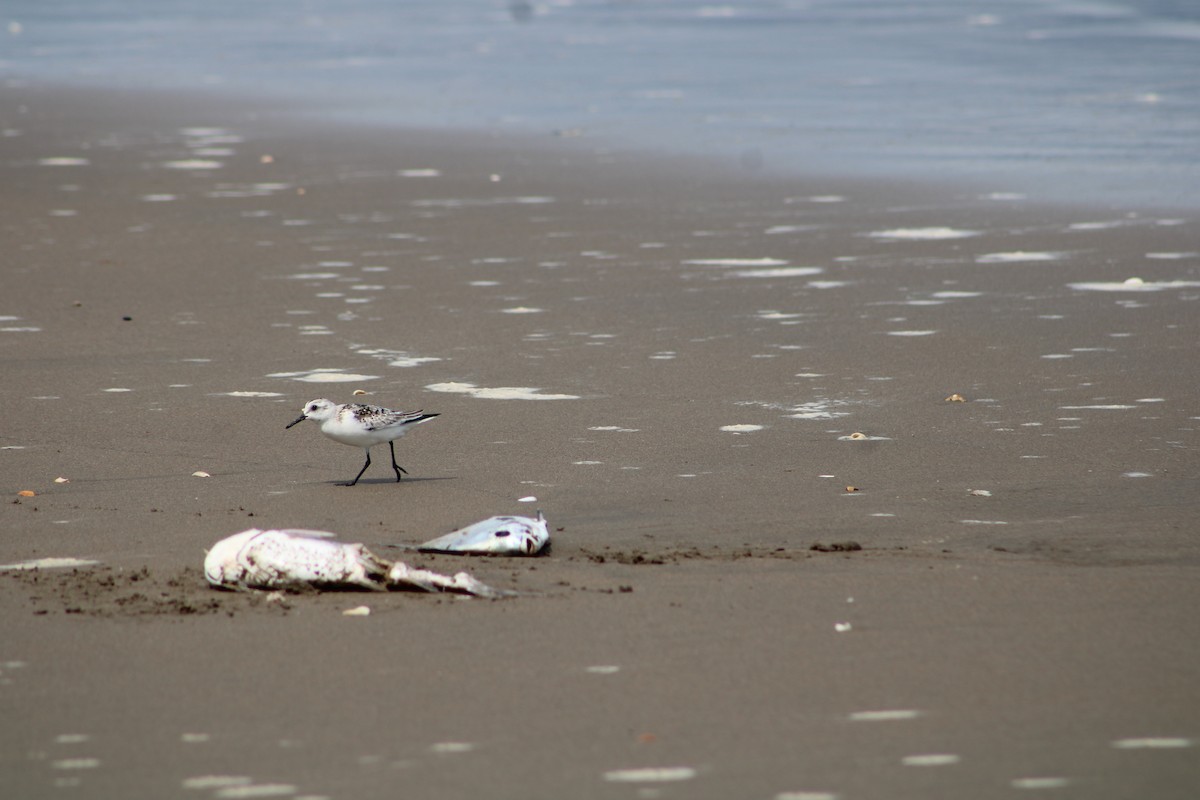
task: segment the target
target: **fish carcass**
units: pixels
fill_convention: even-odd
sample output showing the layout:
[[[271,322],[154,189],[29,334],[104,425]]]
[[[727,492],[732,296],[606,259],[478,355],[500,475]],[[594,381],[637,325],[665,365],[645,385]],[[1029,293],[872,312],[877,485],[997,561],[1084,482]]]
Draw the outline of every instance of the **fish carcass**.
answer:
[[[334,534],[320,531],[293,529],[271,530],[250,529],[218,541],[207,554],[205,561],[205,578],[215,587],[230,589],[278,589],[312,587],[337,588],[360,588],[376,591],[395,589],[419,589],[432,592],[451,591],[486,597],[499,597],[508,593],[491,588],[463,572],[451,577],[380,558],[360,543],[352,544],[336,541]]]
[[[536,518],[517,516],[495,516],[454,531],[419,545],[418,550],[425,552],[460,554],[481,554],[523,556],[533,556],[542,551],[549,542],[548,523],[539,509]]]

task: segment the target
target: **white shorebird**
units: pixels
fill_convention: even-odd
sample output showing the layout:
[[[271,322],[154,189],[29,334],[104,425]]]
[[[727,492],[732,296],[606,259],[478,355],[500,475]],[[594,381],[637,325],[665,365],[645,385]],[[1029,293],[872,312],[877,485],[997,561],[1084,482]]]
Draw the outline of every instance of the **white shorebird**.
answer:
[[[387,442],[391,451],[392,465],[399,482],[406,471],[395,462],[394,441],[404,435],[409,427],[440,415],[421,411],[406,412],[365,404],[337,404],[327,399],[316,399],[306,404],[300,417],[285,427],[289,428],[307,419],[319,422],[321,432],[333,440],[346,445],[363,447],[366,452],[366,461],[359,473],[352,481],[344,485],[353,486],[371,464],[370,446]]]

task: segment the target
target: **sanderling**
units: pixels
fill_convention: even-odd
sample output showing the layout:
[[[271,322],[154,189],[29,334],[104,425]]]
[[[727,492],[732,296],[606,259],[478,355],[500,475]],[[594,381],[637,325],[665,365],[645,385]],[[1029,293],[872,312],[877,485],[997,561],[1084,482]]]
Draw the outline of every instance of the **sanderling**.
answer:
[[[343,485],[354,486],[371,463],[370,447],[387,441],[391,450],[392,466],[399,482],[406,471],[395,462],[394,441],[406,433],[409,427],[439,415],[435,413],[397,411],[377,406],[362,404],[336,404],[327,399],[317,399],[306,404],[300,417],[285,427],[289,428],[307,419],[319,421],[321,432],[333,440],[347,445],[363,447],[366,452],[366,462],[353,481]]]

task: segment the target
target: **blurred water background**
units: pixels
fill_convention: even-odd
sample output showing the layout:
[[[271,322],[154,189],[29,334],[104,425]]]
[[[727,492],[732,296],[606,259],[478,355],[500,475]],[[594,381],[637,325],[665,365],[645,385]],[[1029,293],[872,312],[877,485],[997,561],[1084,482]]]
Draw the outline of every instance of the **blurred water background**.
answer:
[[[1041,200],[1098,203],[1120,207],[1200,208],[1200,0],[745,0],[725,3],[689,0],[6,0],[0,9],[0,75],[8,85],[28,81],[121,88],[198,89],[295,101],[309,114],[363,124],[575,136],[600,146],[692,154],[764,174],[805,173],[958,181]]]

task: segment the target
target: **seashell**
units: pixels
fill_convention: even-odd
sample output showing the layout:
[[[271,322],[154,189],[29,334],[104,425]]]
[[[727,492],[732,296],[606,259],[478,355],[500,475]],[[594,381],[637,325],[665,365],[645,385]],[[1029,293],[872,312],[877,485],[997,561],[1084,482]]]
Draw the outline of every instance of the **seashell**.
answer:
[[[848,493],[852,493],[860,491],[858,487],[851,485],[847,485],[844,490]]]
[[[424,543],[418,547],[419,551],[458,554],[481,554],[523,556],[533,556],[542,551],[549,541],[549,533],[546,520],[539,508],[536,518],[516,516],[496,516],[470,525]]]
[[[855,440],[860,440],[868,438],[867,435],[861,432],[855,432],[850,434],[848,438]]]
[[[65,477],[60,476],[56,478],[55,477],[54,482],[58,484],[63,484],[68,483],[71,481]]]
[[[353,608],[347,609],[342,612],[343,616],[353,617],[362,616],[369,616],[372,610],[367,606],[358,606]]]
[[[219,541],[208,552],[204,563],[205,577],[214,587],[230,589],[281,589],[311,587],[340,589],[357,588],[379,591],[394,589],[418,589],[431,592],[450,591],[485,597],[501,597],[511,593],[489,587],[464,572],[449,576],[409,567],[402,562],[392,562],[377,556],[360,543],[350,544],[337,541],[332,533],[302,529],[262,530],[252,528]]]
[[[945,402],[966,402],[965,397],[957,393],[955,393],[945,398]]]
[[[992,496],[992,492],[988,490],[978,489],[969,490],[969,494],[973,496],[984,497],[988,497]]]
[[[29,490],[22,490],[17,493],[18,496],[23,497],[36,497],[36,492]]]
[[[212,476],[210,474],[204,471],[196,471],[191,474],[192,478],[193,477],[207,478]]]
[[[356,389],[352,392],[353,396],[362,396],[368,393],[364,390],[360,389]]]

